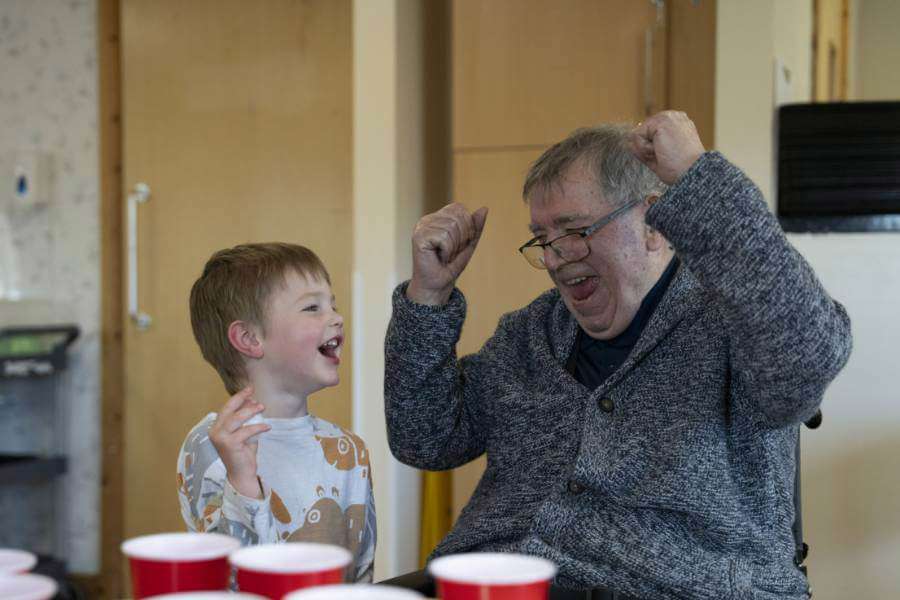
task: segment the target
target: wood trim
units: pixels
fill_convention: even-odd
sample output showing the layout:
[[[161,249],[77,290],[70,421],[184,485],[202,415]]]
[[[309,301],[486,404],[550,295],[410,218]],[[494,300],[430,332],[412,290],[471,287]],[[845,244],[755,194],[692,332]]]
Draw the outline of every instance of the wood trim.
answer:
[[[850,13],[849,0],[843,0],[841,6],[841,47],[840,52],[841,72],[839,85],[840,93],[839,97],[841,101],[845,101],[849,100],[848,72],[849,64],[849,27]]]
[[[813,39],[812,70],[813,102],[835,102],[846,101],[850,96],[849,82],[850,22],[849,0],[813,0]]]
[[[820,14],[821,10],[821,0],[813,0],[812,45],[812,51],[811,60],[812,64],[811,83],[811,101],[816,102],[820,101],[818,94],[818,71],[819,51],[820,29],[821,18]]]
[[[120,0],[98,0],[99,130],[100,172],[101,272],[101,413],[102,417],[101,438],[102,483],[101,488],[101,567],[99,589],[93,589],[90,597],[119,598],[123,596],[122,562],[119,552],[124,530],[124,484],[123,419],[124,397],[123,300],[122,191],[122,166],[120,4]]]
[[[424,125],[425,167],[425,213],[432,213],[452,201],[451,84],[451,33],[452,9],[450,0],[432,0],[423,5],[424,37],[422,43],[424,56],[423,68],[425,119]]]

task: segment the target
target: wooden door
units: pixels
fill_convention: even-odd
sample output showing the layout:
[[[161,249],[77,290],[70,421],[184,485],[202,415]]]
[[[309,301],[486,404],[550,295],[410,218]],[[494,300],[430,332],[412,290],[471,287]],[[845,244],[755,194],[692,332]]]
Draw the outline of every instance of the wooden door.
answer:
[[[349,330],[351,286],[352,57],[350,0],[248,2],[241,0],[156,0],[146,2],[124,0],[121,9],[124,184],[127,192],[140,181],[151,187],[150,200],[138,208],[138,268],[140,308],[153,318],[152,326],[141,332],[131,321],[125,322],[125,398],[124,536],[183,529],[176,496],[175,466],[178,449],[188,429],[208,412],[218,409],[227,397],[215,371],[203,361],[191,334],[188,311],[188,292],[208,257],[217,249],[249,241],[286,241],[304,244],[318,252],[331,273],[334,290]],[[311,397],[311,411],[343,426],[351,425],[350,352],[345,352],[340,385]]]
[[[521,199],[521,187],[530,164],[549,146],[579,127],[605,122],[638,121],[648,113],[671,107],[684,110],[694,117],[707,144],[712,140],[714,62],[715,2],[681,0],[659,3],[648,0],[490,0],[454,0],[452,16],[452,76],[453,196],[473,209],[486,204],[491,209],[479,248],[459,283],[468,300],[469,311],[458,349],[461,355],[477,350],[493,332],[501,315],[524,306],[552,284],[546,273],[531,268],[515,250],[528,238],[528,209]],[[453,506],[455,515],[466,504],[484,468],[483,458],[454,471]],[[679,104],[670,105],[670,93]]]

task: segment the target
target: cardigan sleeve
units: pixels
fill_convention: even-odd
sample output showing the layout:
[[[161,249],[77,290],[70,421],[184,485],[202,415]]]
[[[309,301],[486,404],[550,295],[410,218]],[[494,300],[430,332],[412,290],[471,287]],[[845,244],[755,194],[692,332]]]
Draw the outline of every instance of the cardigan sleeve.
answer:
[[[799,422],[812,417],[819,405],[825,389],[845,364],[851,349],[850,321],[845,308],[829,296],[806,261],[790,244],[773,214],[768,209],[759,190],[746,175],[717,152],[707,152],[705,153],[648,212],[647,223],[660,231],[672,244],[680,258],[719,303],[726,318],[736,373],[744,379],[758,409],[774,427]]]
[[[492,426],[492,402],[497,382],[502,379],[505,365],[514,364],[508,355],[515,352],[516,332],[521,327],[513,313],[504,316],[494,334],[478,352],[458,359],[455,348],[465,319],[466,305],[463,295],[457,288],[446,305],[437,307],[417,304],[406,298],[404,282],[394,291],[393,312],[385,340],[385,410],[389,444],[397,459],[414,467],[432,470],[450,469],[469,462],[484,453]]]

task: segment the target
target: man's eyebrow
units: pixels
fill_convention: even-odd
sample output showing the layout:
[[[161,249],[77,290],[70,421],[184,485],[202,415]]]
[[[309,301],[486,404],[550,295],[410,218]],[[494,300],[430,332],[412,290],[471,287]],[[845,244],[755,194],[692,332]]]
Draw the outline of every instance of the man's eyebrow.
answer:
[[[553,224],[557,226],[566,225],[577,221],[588,220],[592,217],[582,214],[564,214],[557,217],[553,220]],[[532,233],[536,233],[544,229],[539,225],[533,223],[529,225],[529,229]]]

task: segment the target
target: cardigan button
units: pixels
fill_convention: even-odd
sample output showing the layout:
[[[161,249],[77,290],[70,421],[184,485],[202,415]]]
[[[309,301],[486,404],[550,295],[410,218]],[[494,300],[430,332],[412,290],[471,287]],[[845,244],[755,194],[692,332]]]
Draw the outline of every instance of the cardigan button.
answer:
[[[609,413],[613,412],[614,407],[614,403],[612,399],[608,397],[604,397],[599,401],[599,405],[602,411]]]
[[[576,495],[581,493],[584,491],[584,487],[575,480],[569,480],[567,484],[567,490],[572,494]]]

